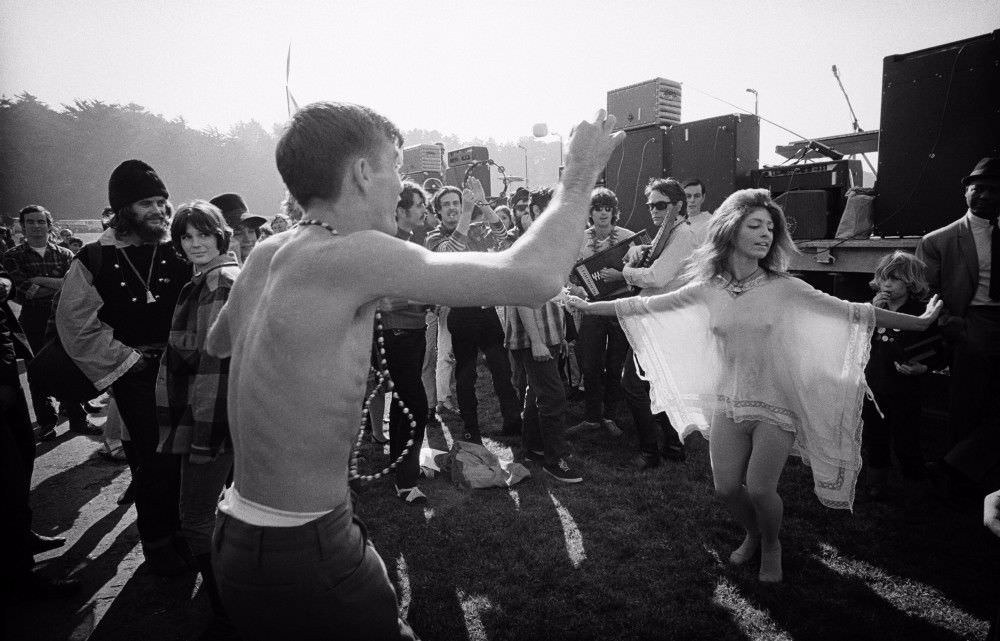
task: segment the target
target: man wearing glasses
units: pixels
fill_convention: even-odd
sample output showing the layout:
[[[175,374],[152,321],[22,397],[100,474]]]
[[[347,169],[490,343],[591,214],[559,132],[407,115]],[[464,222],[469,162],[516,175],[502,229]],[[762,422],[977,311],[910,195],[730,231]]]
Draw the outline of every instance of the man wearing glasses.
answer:
[[[641,289],[641,295],[646,296],[669,292],[679,288],[684,264],[696,247],[695,234],[687,220],[687,201],[685,191],[679,182],[671,178],[651,179],[645,190],[647,203],[653,222],[658,228],[663,227],[663,235],[670,234],[666,244],[646,268],[637,265],[644,253],[644,247],[632,247],[626,255],[622,275],[627,283]],[[670,460],[681,461],[685,458],[684,446],[664,413],[653,415],[650,407],[649,384],[640,378],[631,348],[626,356],[622,382],[622,388],[639,437],[640,454],[634,461],[640,471],[660,466],[661,454],[658,443],[657,425],[663,434],[664,444],[662,456]]]

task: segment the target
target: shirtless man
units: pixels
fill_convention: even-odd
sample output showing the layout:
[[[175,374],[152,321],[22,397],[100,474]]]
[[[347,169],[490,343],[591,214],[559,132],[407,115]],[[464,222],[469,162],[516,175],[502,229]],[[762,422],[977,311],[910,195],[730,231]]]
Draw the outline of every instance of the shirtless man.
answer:
[[[538,307],[558,292],[582,242],[590,191],[622,133],[612,134],[615,119],[600,111],[594,122],[580,122],[571,141],[563,181],[547,211],[515,247],[498,253],[434,253],[395,237],[394,211],[400,191],[401,135],[392,123],[365,107],[335,103],[316,103],[297,111],[276,149],[277,167],[291,193],[306,210],[298,229],[265,240],[251,255],[208,339],[209,352],[231,357],[228,408],[235,458],[234,482],[221,501],[212,555],[223,600],[235,625],[246,639],[297,638],[415,638],[399,615],[396,598],[382,562],[352,510],[348,487],[348,466],[369,366],[372,322],[377,299],[388,296],[455,306],[512,304]]]

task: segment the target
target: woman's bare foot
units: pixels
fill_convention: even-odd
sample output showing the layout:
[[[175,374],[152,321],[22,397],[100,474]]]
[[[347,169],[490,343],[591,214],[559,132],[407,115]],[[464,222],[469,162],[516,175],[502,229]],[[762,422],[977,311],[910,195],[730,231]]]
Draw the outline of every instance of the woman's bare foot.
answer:
[[[760,536],[747,533],[741,545],[730,554],[729,561],[731,565],[742,565],[751,559],[755,554],[760,545]]]
[[[768,550],[761,546],[761,563],[758,577],[760,582],[769,583],[777,583],[781,582],[783,578],[782,563],[782,549],[779,542],[775,548]]]

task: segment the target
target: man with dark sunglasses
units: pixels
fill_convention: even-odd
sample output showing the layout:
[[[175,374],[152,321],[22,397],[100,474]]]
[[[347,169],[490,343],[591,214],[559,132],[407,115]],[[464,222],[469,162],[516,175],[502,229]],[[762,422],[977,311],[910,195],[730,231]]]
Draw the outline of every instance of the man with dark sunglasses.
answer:
[[[672,178],[651,179],[645,190],[647,205],[654,223],[668,238],[658,254],[649,256],[644,262],[653,261],[647,266],[638,266],[647,249],[655,253],[658,248],[655,238],[652,246],[632,247],[626,255],[622,275],[629,284],[641,289],[641,295],[645,296],[669,292],[681,287],[684,264],[696,248],[695,235],[686,217],[687,211],[686,195],[680,183]],[[625,358],[622,387],[639,438],[640,454],[634,461],[637,468],[643,470],[659,466],[662,460],[658,443],[657,425],[663,435],[664,444],[662,456],[670,460],[681,461],[685,459],[684,447],[664,412],[653,416],[650,406],[649,384],[640,377],[631,348]]]

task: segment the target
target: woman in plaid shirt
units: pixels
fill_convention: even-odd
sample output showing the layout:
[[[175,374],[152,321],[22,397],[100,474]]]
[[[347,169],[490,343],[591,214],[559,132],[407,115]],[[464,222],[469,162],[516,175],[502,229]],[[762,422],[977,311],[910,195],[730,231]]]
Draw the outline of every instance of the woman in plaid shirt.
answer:
[[[180,207],[171,224],[171,238],[175,249],[192,263],[194,270],[191,281],[181,290],[174,312],[167,346],[161,362],[157,384],[157,412],[160,428],[159,452],[179,455],[181,470],[180,501],[181,529],[208,587],[213,609],[220,623],[225,618],[211,569],[210,554],[216,502],[234,464],[227,417],[227,385],[229,360],[210,356],[204,349],[208,331],[220,312],[240,271],[236,260],[223,252],[233,235],[220,210],[209,202],[197,200]]]

